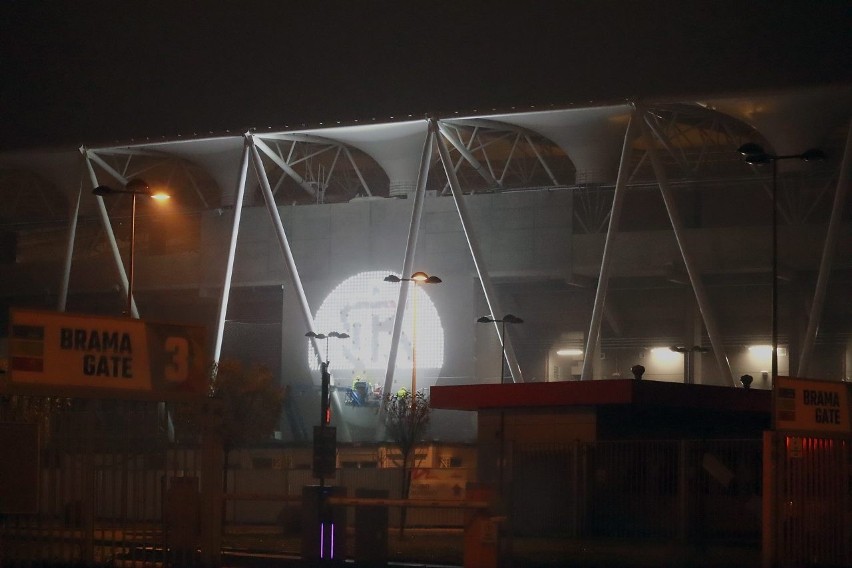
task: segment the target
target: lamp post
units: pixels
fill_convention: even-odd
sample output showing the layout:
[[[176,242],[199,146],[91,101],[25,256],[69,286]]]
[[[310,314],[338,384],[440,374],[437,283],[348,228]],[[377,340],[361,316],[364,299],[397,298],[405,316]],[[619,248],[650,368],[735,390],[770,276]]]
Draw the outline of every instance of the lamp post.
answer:
[[[505,314],[502,319],[497,319],[487,316],[483,316],[477,319],[477,323],[501,323],[501,329],[500,339],[501,345],[501,362],[500,383],[503,384],[504,380],[506,359],[505,338],[505,327],[507,323],[512,324],[519,324],[524,322],[524,320],[512,314]]]
[[[505,410],[501,407],[499,418],[499,451],[498,484],[497,492],[500,500],[500,504],[506,513],[506,520],[504,525],[501,529],[499,541],[499,548],[502,558],[501,565],[509,565],[511,554],[511,511],[505,489],[506,451],[506,429]],[[505,328],[506,324],[522,324],[524,320],[512,314],[507,314],[499,319],[488,316],[482,316],[477,319],[477,323],[499,323],[501,327],[500,339],[501,345],[501,361],[500,384],[504,384],[504,379],[506,359],[506,351],[505,347],[506,341]]]
[[[155,193],[151,191],[147,183],[140,179],[136,178],[131,180],[126,184],[124,189],[115,189],[105,185],[101,185],[94,188],[92,193],[97,196],[102,197],[113,194],[127,194],[131,196],[131,212],[130,235],[128,266],[128,280],[126,306],[126,313],[128,317],[132,317],[132,312],[134,277],[135,230],[136,204],[136,197],[140,195],[159,200],[165,200],[171,198],[168,194],[160,192]]]
[[[415,287],[412,301],[413,305],[413,321],[412,344],[412,372],[411,385],[412,407],[414,409],[416,402],[416,370],[417,366],[416,361],[417,331],[417,284],[438,284],[442,282],[440,278],[434,275],[430,276],[424,272],[419,271],[412,274],[410,278],[402,278],[392,274],[385,277],[384,281],[393,283],[408,282],[412,282]]]
[[[684,355],[684,384],[694,384],[694,373],[692,363],[692,354],[696,352],[701,353],[705,353],[709,351],[708,348],[697,345],[691,347],[674,345],[669,347],[671,351],[680,353]]]
[[[322,379],[321,384],[322,389],[321,402],[321,426],[325,427],[330,421],[329,405],[330,391],[330,375],[328,371],[328,367],[330,363],[328,358],[329,350],[329,338],[345,339],[350,337],[347,333],[332,331],[325,334],[318,334],[312,331],[305,333],[306,338],[325,339],[326,345],[326,354],[324,363],[321,366],[321,375]]]
[[[777,282],[778,272],[778,245],[777,162],[783,160],[819,161],[825,159],[825,153],[819,149],[810,149],[800,154],[778,155],[769,153],[761,146],[755,143],[746,143],[738,148],[738,152],[743,156],[746,163],[753,165],[763,165],[771,162],[772,168],[772,181],[771,192],[772,210],[771,223],[772,227],[771,266],[772,287],[771,292],[771,341],[772,345],[771,364],[771,378],[773,386],[778,375],[778,360],[777,356],[778,340],[778,286]]]
[[[328,428],[330,421],[330,379],[328,353],[328,342],[331,337],[342,339],[351,337],[346,333],[333,331],[325,334],[318,334],[310,330],[304,336],[314,339],[326,339],[326,359],[320,364],[321,380],[321,418],[319,427],[314,426],[314,475],[320,478],[320,487],[323,488],[325,476],[334,474],[336,454],[336,430]]]

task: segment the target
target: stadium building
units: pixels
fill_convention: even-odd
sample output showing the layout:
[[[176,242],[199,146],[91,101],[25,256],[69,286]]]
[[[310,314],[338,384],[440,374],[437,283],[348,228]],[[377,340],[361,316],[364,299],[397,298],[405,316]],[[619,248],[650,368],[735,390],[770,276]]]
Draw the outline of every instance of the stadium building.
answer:
[[[129,242],[134,242],[133,314],[147,320],[199,324],[207,328],[211,361],[233,358],[270,367],[289,389],[292,403],[280,425],[283,440],[305,441],[316,417],[320,360],[330,361],[335,419],[342,441],[373,440],[381,394],[437,385],[630,379],[632,366],[643,365],[646,379],[743,388],[741,377],[751,375],[753,389],[771,389],[775,348],[777,374],[845,381],[852,375],[852,208],[850,204],[852,86],[546,108],[518,108],[429,117],[401,116],[339,124],[287,125],[261,130],[0,154],[0,313],[19,307],[120,316],[126,304]],[[476,421],[470,412],[439,410],[432,419],[432,437],[447,441],[475,440]],[[173,197],[162,205],[122,195],[93,195],[94,187],[124,188],[136,179]],[[440,283],[411,282],[415,271],[438,277]],[[306,338],[308,331],[346,333],[349,337]],[[523,321],[477,323],[482,316],[501,321],[509,313]]]

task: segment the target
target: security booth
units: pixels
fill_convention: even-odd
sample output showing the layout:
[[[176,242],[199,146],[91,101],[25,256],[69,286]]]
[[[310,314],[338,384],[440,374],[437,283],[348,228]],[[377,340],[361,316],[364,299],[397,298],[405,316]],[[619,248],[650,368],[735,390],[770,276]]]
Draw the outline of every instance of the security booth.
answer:
[[[508,537],[550,535],[571,538],[587,537],[671,539],[685,543],[712,534],[760,539],[761,436],[770,424],[770,395],[768,391],[638,380],[439,386],[431,387],[431,402],[434,408],[476,411],[478,426],[478,482],[494,488],[492,511],[504,515],[498,533]],[[500,544],[500,554],[506,554],[508,544]]]

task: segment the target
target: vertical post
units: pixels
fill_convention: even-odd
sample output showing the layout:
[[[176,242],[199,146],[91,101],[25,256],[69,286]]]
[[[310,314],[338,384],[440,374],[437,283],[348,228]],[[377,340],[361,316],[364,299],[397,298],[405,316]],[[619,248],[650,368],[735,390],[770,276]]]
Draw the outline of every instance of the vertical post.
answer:
[[[690,474],[689,476],[688,443],[685,439],[678,442],[678,486],[677,490],[678,506],[678,540],[685,542],[689,535],[689,494],[690,496],[689,486]]]
[[[131,195],[131,211],[130,234],[128,270],[128,288],[126,308],[126,313],[128,317],[134,317],[132,309],[133,301],[134,273],[135,235],[136,209],[137,195],[135,191]]]
[[[778,359],[777,355],[778,343],[778,256],[777,252],[778,242],[777,188],[777,158],[771,160],[772,166],[772,191],[771,195],[772,207],[772,214],[771,218],[772,230],[772,235],[771,254],[772,258],[771,275],[772,281],[771,286],[771,342],[772,346],[771,361],[771,380],[773,387],[778,376]]]
[[[777,549],[777,534],[776,530],[777,520],[777,463],[778,459],[775,430],[763,432],[763,491],[762,506],[763,510],[762,521],[762,568],[774,568]]]
[[[416,358],[417,342],[417,312],[418,296],[417,281],[412,282],[413,288],[413,324],[412,347],[412,367],[411,390],[411,400],[412,416],[416,408],[416,390],[417,386],[416,381],[417,362]]]
[[[435,137],[434,128],[430,121],[421,156],[420,168],[415,190],[409,231],[401,276],[405,278],[411,275],[416,247],[418,238],[429,167],[431,163],[433,142]],[[386,395],[391,391],[401,332],[408,292],[408,286],[400,285],[398,299],[391,340],[388,363],[384,385],[382,393]],[[385,405],[381,404],[379,408],[378,426],[381,432],[385,411]]]
[[[221,554],[224,493],[222,483],[213,481],[222,478],[224,467],[224,449],[218,426],[222,419],[221,408],[217,401],[207,399],[202,404],[202,418],[203,422],[202,445],[201,521],[200,526],[201,534],[200,544],[202,565],[212,567],[221,566]]]

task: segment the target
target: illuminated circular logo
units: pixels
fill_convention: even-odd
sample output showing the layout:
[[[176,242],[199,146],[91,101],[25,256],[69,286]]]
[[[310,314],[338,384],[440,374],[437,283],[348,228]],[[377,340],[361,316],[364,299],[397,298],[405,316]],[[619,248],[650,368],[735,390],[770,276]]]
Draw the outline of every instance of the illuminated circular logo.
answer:
[[[384,386],[400,286],[409,286],[394,372],[393,392],[402,387],[410,388],[413,363],[416,357],[417,390],[428,387],[435,383],[444,361],[444,332],[438,312],[428,295],[429,284],[415,284],[411,282],[390,283],[383,280],[391,271],[369,271],[350,277],[337,286],[324,300],[314,318],[314,329],[317,333],[326,334],[333,331],[349,334],[350,338],[317,340],[323,358],[327,357],[336,384],[350,386],[346,383],[362,380],[376,387]],[[308,342],[308,363],[313,370],[318,369],[317,358],[312,345]]]

